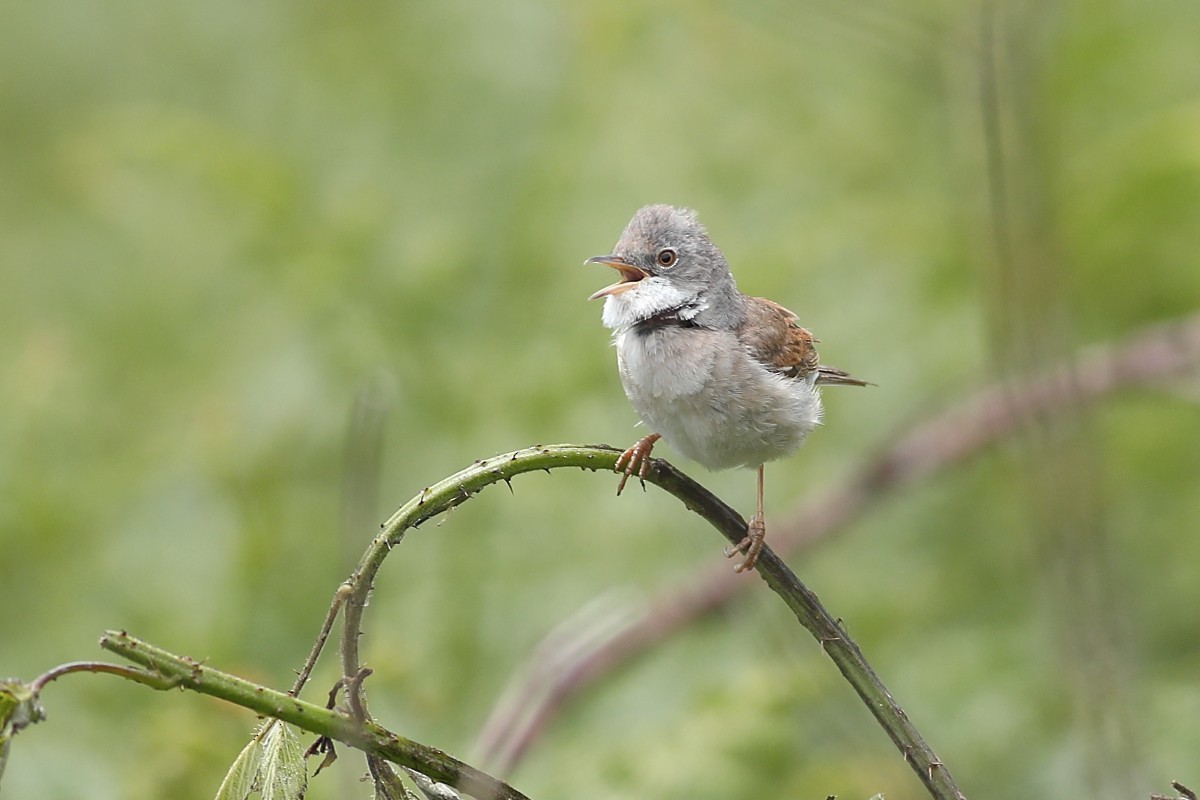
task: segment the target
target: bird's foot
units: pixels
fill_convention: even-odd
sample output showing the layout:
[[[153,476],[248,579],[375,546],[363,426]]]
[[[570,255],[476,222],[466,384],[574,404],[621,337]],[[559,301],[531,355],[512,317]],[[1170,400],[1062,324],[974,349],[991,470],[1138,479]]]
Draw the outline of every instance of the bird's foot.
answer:
[[[640,440],[621,454],[615,462],[614,471],[623,473],[617,488],[617,496],[621,494],[629,478],[636,472],[644,487],[644,480],[649,470],[649,457],[655,443],[661,438],[660,434],[651,433]]]
[[[762,513],[758,512],[749,521],[746,535],[737,545],[725,548],[724,554],[727,558],[731,558],[740,553],[744,553],[744,559],[734,567],[735,572],[741,573],[754,567],[764,545],[765,537],[765,523]]]

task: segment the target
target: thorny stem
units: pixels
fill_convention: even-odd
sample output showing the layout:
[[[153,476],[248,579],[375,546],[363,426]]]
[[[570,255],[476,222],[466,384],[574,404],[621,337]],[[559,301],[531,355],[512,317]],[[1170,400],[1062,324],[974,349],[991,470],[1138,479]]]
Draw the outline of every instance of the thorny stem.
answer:
[[[309,655],[298,674],[290,694],[296,697],[307,681],[311,674],[336,621],[337,616],[349,592],[349,586],[344,582],[336,591],[317,638],[314,643]]]
[[[300,700],[286,693],[265,687],[212,668],[186,657],[181,657],[121,632],[109,631],[101,638],[101,646],[144,667],[160,679],[156,688],[181,687],[222,699],[300,728],[344,743],[367,753],[415,770],[437,781],[451,785],[472,796],[492,800],[528,800],[525,796],[506,784],[440,751],[397,735],[371,722],[360,722],[348,715]],[[118,671],[122,676],[155,685]]]
[[[30,685],[30,691],[36,696],[51,682],[67,674],[78,672],[105,673],[114,675],[161,690],[172,688],[178,684],[157,674],[135,669],[125,666],[100,662],[79,661],[67,663],[57,666],[38,677]]]
[[[539,446],[475,462],[472,466],[425,489],[399,509],[382,527],[346,583],[341,650],[342,673],[348,684],[361,668],[359,641],[362,630],[362,616],[377,574],[387,555],[402,539],[408,529],[416,527],[433,517],[460,504],[487,486],[500,481],[508,482],[511,478],[524,472],[566,467],[611,471],[618,453],[607,446],[594,447],[565,445],[546,447]],[[355,701],[367,721],[371,719],[360,689]]]
[[[567,467],[611,471],[621,452],[606,445],[584,446],[565,444],[529,448],[475,462],[472,466],[429,487],[405,504],[385,523],[348,582],[351,587],[345,608],[342,647],[343,675],[356,676],[360,668],[358,642],[361,632],[362,615],[376,576],[389,551],[399,543],[408,530],[466,501],[485,487],[526,472]],[[899,707],[840,623],[822,607],[818,599],[770,549],[764,546],[757,569],[772,590],[779,594],[801,623],[811,633],[858,694],[935,799],[956,800],[963,797],[946,768]],[[681,499],[687,508],[703,517],[735,545],[744,536],[747,523],[738,513],[700,485],[662,460],[652,459],[645,480]]]

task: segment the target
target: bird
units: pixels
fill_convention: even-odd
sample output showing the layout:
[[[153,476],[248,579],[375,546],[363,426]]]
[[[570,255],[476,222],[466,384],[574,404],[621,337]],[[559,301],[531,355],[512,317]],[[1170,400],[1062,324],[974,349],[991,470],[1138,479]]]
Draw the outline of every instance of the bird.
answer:
[[[692,209],[649,204],[635,213],[610,254],[589,257],[584,263],[609,266],[618,272],[620,280],[593,293],[588,300],[604,299],[601,323],[612,331],[621,383],[631,405],[651,432],[623,452],[615,462],[615,471],[622,474],[616,491],[619,496],[632,475],[645,479],[653,446],[661,439],[678,452],[712,471],[738,467],[757,469],[757,507],[740,542],[724,551],[726,557],[744,556],[734,567],[738,573],[755,567],[766,536],[763,506],[765,463],[795,453],[822,418],[820,387],[827,385],[867,386],[872,384],[820,363],[813,334],[800,325],[796,314],[768,299],[740,293],[726,259]]]

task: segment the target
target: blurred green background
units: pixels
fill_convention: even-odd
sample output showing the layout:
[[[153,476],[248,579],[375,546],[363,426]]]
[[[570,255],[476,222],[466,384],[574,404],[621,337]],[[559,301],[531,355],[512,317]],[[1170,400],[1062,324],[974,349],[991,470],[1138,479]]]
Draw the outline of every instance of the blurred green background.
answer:
[[[1200,308],[1200,6],[1192,2],[919,3],[460,3],[76,3],[51,0],[0,9],[0,673],[30,678],[62,661],[102,657],[94,641],[111,626],[277,687],[290,686],[334,590],[385,516],[424,486],[482,457],[545,441],[629,443],[637,436],[591,292],[611,278],[582,259],[609,250],[633,210],[652,201],[696,207],[745,290],[784,302],[822,339],[824,360],[879,384],[872,391],[827,391],[827,422],[799,455],[768,469],[767,519],[785,517],[804,493],[845,475],[897,431],[991,381]],[[1067,424],[1021,438],[890,500],[837,537],[790,559],[852,633],[969,797],[1144,797],[1176,779],[1200,785],[1200,418],[1194,381],[1125,393]],[[611,478],[567,471],[520,477],[414,533],[390,559],[365,624],[373,711],[394,730],[465,757],[501,688],[548,630],[599,596],[633,602],[720,560],[720,540],[660,492],[614,497]],[[760,581],[731,607],[618,670],[565,709],[510,779],[531,797],[922,797],[921,786],[833,668]],[[18,736],[4,780],[5,798],[209,798],[255,723],[250,714],[195,695],[157,693],[104,676],[70,676],[45,691],[50,720]],[[359,758],[345,757],[311,784],[311,798],[370,796]],[[752,472],[715,473],[680,464],[738,508],[753,504]],[[308,695],[319,701],[337,673],[324,661]],[[375,422],[358,441],[348,434],[355,413]]]

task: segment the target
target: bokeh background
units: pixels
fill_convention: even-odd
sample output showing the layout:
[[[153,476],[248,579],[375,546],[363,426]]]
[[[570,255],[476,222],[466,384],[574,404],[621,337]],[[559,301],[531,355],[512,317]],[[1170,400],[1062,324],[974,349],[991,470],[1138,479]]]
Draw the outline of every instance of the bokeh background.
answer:
[[[608,250],[640,204],[692,205],[730,259],[742,290],[779,299],[821,338],[825,360],[878,383],[878,389],[827,391],[827,422],[799,455],[768,469],[768,520],[788,515],[805,494],[837,481],[899,432],[990,382],[1039,370],[1089,343],[1119,342],[1143,326],[1200,310],[1200,6],[1181,0],[983,4],[918,1],[613,4],[528,0],[506,3],[43,2],[0,9],[0,673],[31,678],[61,661],[101,657],[95,639],[112,626],[274,686],[290,686],[332,595],[383,518],[424,486],[484,456],[550,441],[630,443],[637,435],[596,305],[584,300],[611,277],[582,259]],[[790,561],[850,630],[969,797],[1137,797],[1200,778],[1200,416],[1193,378],[1126,392],[923,481]],[[365,624],[373,710],[387,726],[466,758],[493,703],[545,634],[594,602],[625,608],[720,561],[721,540],[658,492],[614,497],[611,478],[567,471],[519,477],[416,532],[390,558]],[[737,602],[620,667],[563,709],[509,779],[531,797],[921,797],[921,786],[827,660],[755,577]],[[197,695],[156,693],[103,675],[55,682],[43,696],[50,720],[18,736],[4,780],[5,798],[209,798],[255,723],[250,714]],[[360,758],[344,757],[310,786],[311,798],[369,796]],[[738,508],[753,504],[752,472],[709,473],[681,464]],[[321,700],[337,669],[323,661],[309,695]]]

